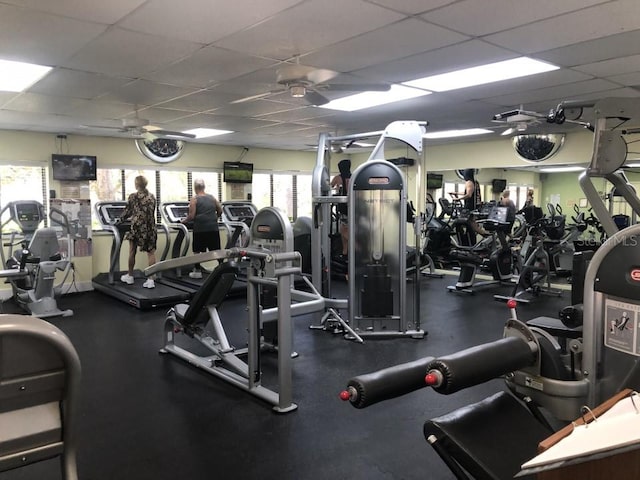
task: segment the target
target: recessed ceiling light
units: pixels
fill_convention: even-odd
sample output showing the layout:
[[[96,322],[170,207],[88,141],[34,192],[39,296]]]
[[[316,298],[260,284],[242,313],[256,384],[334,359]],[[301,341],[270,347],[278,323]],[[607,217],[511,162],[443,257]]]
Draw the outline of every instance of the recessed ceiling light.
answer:
[[[478,66],[427,77],[402,83],[405,85],[437,92],[441,92],[500,81],[527,76],[559,69],[560,67],[526,57],[520,57],[514,59]]]
[[[471,128],[473,129],[452,130],[431,132],[423,134],[423,138],[432,139],[449,138],[478,135],[491,133],[495,133],[490,130],[478,128]]]
[[[202,128],[196,128],[189,130],[185,131],[184,133],[192,134],[196,136],[196,139],[205,138],[222,135],[230,133],[233,133],[233,131],[216,129]]]
[[[398,85],[392,85],[389,91],[382,92],[372,91],[364,92],[334,100],[318,107],[329,109],[345,111],[349,112],[373,107],[430,94],[431,92],[419,89]]]
[[[4,60],[0,60],[0,91],[21,92],[28,88],[47,74],[53,68],[51,67],[19,62]]]

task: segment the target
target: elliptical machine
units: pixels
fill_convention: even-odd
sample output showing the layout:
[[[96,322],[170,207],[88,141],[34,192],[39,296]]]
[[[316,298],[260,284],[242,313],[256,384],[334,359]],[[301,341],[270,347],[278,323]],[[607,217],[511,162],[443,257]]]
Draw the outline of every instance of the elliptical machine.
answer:
[[[69,259],[61,257],[56,228],[50,227],[38,228],[45,218],[44,206],[37,201],[25,200],[10,202],[0,211],[0,218],[6,216],[0,227],[0,231],[4,231],[8,224],[13,223],[21,230],[11,232],[9,242],[4,246],[9,246],[9,256],[5,259],[4,248],[0,248],[0,253],[4,270],[0,271],[0,277],[6,278],[11,285],[14,299],[19,306],[34,316],[42,318],[74,315],[72,310],[60,310],[55,299],[73,267]],[[69,236],[69,223],[65,214],[59,210],[52,210],[52,220],[64,227]],[[55,285],[56,271],[66,272],[59,285]],[[17,239],[18,234],[23,238]],[[17,245],[21,248],[14,250]]]

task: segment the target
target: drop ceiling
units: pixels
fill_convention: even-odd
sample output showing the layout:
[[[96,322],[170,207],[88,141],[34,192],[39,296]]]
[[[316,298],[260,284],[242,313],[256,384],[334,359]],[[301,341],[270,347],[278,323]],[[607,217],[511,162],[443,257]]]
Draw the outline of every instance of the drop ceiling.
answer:
[[[639,96],[640,74],[640,3],[636,0],[459,0],[155,0],[0,0],[0,58],[55,67],[47,76],[22,93],[0,92],[0,129],[101,136],[126,136],[130,134],[85,125],[121,126],[123,118],[140,117],[165,130],[185,130],[199,127],[234,130],[232,134],[204,139],[195,142],[308,151],[320,132],[341,135],[380,130],[393,120],[427,120],[431,131],[459,128],[484,127],[500,131],[501,126],[491,122],[492,115],[521,105],[528,110],[545,111],[563,100]],[[295,63],[342,72],[328,83],[394,83],[522,56],[558,64],[559,70],[529,77],[440,93],[355,112],[340,112],[308,105],[284,92],[244,103],[231,103],[241,98],[277,89],[276,72],[284,63]],[[333,100],[349,93],[327,91],[322,94]]]

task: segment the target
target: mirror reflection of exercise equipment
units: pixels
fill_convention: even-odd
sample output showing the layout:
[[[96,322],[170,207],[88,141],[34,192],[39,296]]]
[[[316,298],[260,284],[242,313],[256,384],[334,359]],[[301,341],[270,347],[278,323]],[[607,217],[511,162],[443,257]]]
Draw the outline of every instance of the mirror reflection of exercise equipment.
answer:
[[[62,256],[56,228],[41,226],[45,219],[44,206],[37,201],[23,200],[8,203],[0,212],[0,218],[4,218],[0,227],[0,232],[5,235],[9,232],[9,241],[2,246],[9,246],[9,256],[5,259],[4,248],[0,248],[3,270],[0,271],[0,278],[6,278],[11,285],[14,299],[19,306],[31,314],[44,318],[59,316],[69,316],[73,314],[73,310],[60,310],[57,305],[56,297],[60,295],[64,284],[73,268],[71,258]],[[70,229],[68,219],[62,210],[51,211],[51,222],[58,224],[66,235],[67,249],[71,253]],[[57,270],[63,272],[63,278],[59,283],[55,284]],[[18,230],[6,231],[10,224],[17,226]]]
[[[127,203],[123,201],[114,201],[110,202],[96,202],[95,209],[101,228],[112,234],[112,241],[109,268],[108,272],[97,274],[92,280],[93,288],[137,308],[142,309],[170,306],[188,299],[192,293],[188,288],[177,288],[173,286],[163,284],[161,278],[157,279],[155,289],[143,288],[142,284],[146,279],[141,271],[134,272],[134,279],[135,283],[131,285],[120,282],[120,254],[124,236],[130,228],[130,222],[117,222],[126,207]],[[165,247],[159,257],[161,259],[166,258],[169,250],[170,236],[168,228],[164,225],[158,223],[158,228],[165,236],[166,240]]]

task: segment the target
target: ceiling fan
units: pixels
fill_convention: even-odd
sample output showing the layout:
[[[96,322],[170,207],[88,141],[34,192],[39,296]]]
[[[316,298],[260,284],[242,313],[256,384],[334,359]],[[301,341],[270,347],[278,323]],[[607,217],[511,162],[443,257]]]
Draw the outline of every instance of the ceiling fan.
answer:
[[[197,137],[192,134],[167,130],[151,125],[149,119],[139,118],[137,115],[133,118],[125,118],[121,119],[121,126],[95,125],[83,125],[83,127],[92,128],[115,130],[122,133],[129,133],[135,138],[143,138],[148,140],[152,140],[160,138],[191,139]]]
[[[297,64],[288,64],[276,70],[276,83],[282,86],[277,89],[245,97],[229,102],[235,104],[252,101],[287,92],[294,98],[302,98],[310,105],[317,106],[327,104],[330,100],[318,92],[327,91],[343,91],[354,92],[377,91],[389,91],[390,85],[386,84],[348,84],[326,83],[341,74],[339,72]]]

